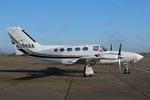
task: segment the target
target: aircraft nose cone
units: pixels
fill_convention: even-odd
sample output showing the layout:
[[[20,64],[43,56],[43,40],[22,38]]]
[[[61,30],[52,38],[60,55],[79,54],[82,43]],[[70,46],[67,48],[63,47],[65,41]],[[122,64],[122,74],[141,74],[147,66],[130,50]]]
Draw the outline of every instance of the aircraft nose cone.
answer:
[[[139,55],[138,59],[139,58],[140,61],[143,57],[142,55]]]
[[[138,54],[136,56],[136,62],[142,59],[144,57],[142,55]]]

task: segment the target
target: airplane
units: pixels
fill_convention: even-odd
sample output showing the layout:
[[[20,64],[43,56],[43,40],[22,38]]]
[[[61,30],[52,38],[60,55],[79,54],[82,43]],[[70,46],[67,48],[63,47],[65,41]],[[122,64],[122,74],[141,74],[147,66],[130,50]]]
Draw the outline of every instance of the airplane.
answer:
[[[118,64],[120,73],[122,73],[122,69],[123,65],[125,67],[124,72],[124,74],[128,74],[130,73],[129,68],[129,64],[130,64],[134,65],[135,63],[143,58],[143,56],[137,53],[131,52],[122,51],[121,48],[122,45],[120,43],[119,50],[117,51],[112,51],[112,46],[111,44],[110,50],[105,49],[103,46],[95,44],[93,45],[42,45],[37,42],[30,36],[20,27],[11,27],[7,28],[11,41],[15,49],[16,53],[16,55],[26,55],[33,58],[47,61],[54,62],[66,65],[81,64],[85,64],[84,71],[84,76],[93,76],[94,74],[93,68],[91,68],[97,64]]]

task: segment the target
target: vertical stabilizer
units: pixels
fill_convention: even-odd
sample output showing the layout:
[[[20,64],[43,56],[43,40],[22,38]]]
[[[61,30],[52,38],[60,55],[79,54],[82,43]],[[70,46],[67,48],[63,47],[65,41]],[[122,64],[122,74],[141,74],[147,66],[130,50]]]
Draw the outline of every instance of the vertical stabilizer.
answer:
[[[13,44],[15,48],[17,56],[18,55],[22,55],[22,54],[30,52],[30,53],[33,52],[39,51],[42,50],[42,46],[39,44],[30,36],[20,27],[9,27],[11,28],[7,28],[8,32],[8,33]]]

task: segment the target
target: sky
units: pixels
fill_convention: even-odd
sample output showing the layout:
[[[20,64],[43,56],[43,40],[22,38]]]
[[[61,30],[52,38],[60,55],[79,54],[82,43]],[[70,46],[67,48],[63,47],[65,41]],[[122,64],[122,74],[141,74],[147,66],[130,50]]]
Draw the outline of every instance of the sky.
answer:
[[[22,28],[39,43],[45,45],[66,45],[99,44],[104,46],[108,49],[112,43],[114,50],[118,50],[120,42],[122,45],[122,50],[126,51],[139,52],[150,52],[150,0],[0,0],[0,52],[13,53],[14,49],[10,41],[6,28],[9,27],[14,27],[18,26]]]

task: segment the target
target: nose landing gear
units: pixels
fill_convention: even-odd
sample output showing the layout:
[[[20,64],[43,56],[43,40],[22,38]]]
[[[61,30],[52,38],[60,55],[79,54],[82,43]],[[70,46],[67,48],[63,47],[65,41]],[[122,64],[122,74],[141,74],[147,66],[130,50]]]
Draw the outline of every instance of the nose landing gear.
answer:
[[[127,64],[125,64],[124,74],[130,74],[129,67],[129,65]]]

